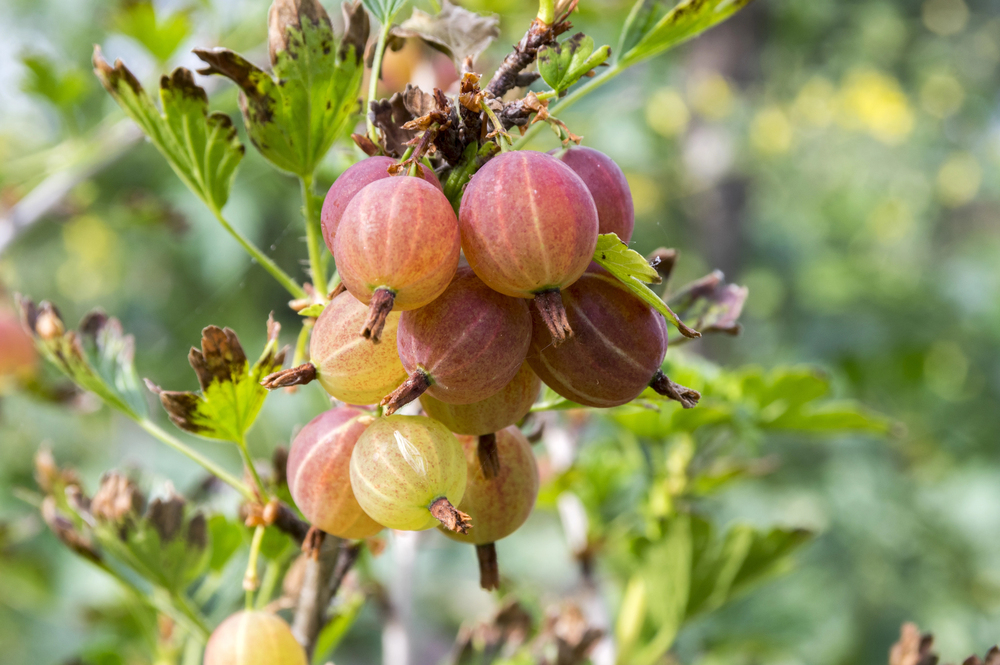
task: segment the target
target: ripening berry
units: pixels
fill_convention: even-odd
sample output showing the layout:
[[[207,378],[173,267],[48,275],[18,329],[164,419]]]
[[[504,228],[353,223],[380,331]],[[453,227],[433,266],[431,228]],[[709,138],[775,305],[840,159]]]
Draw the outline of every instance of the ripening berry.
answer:
[[[368,308],[347,292],[342,292],[332,300],[316,321],[310,339],[310,359],[316,370],[316,377],[327,392],[337,399],[346,403],[363,405],[376,403],[400,385],[408,376],[399,358],[396,343],[397,329],[400,313],[394,312],[387,316],[382,332],[382,341],[378,344],[359,335],[358,331],[368,317]]]
[[[573,170],[583,181],[592,195],[598,214],[600,234],[615,233],[623,241],[627,243],[631,238],[634,226],[634,206],[628,183],[620,167],[609,157],[603,153],[588,147],[580,146],[572,146],[567,149],[556,149],[550,152]]]
[[[323,236],[327,246],[332,254],[336,232],[344,211],[351,200],[363,187],[377,180],[392,177],[387,170],[397,161],[387,156],[373,156],[358,162],[343,172],[331,186],[324,200],[321,212],[321,220]],[[421,167],[421,175],[425,180],[443,191],[440,182],[432,169]]]
[[[490,287],[509,296],[533,299],[557,342],[571,335],[559,295],[560,291],[574,283],[584,272],[592,259],[598,237],[598,218],[593,199],[584,182],[567,166],[550,155],[529,151],[512,151],[493,157],[469,182],[462,199],[459,216],[463,249],[472,269]]]
[[[467,475],[465,458],[459,440],[440,423],[427,417],[394,415],[379,418],[362,434],[354,448],[350,463],[351,486],[362,509],[377,522],[389,528],[401,530],[425,530],[442,523],[452,530],[468,531],[467,517],[454,508],[461,500],[465,490]]]
[[[441,191],[422,179],[413,177],[393,177],[376,181],[362,188],[349,203],[341,219],[334,242],[334,254],[339,273],[345,287],[354,297],[369,305],[369,318],[360,333],[378,342],[386,318],[391,310],[413,310],[430,303],[445,290],[455,273],[460,253],[460,239],[457,220],[452,206]]]
[[[529,443],[520,430],[512,426],[496,432],[495,445],[500,468],[494,475],[483,468],[481,451],[482,437],[459,436],[465,455],[468,471],[468,482],[459,510],[468,513],[475,527],[467,535],[446,531],[446,535],[456,540],[477,545],[480,563],[481,585],[487,589],[497,588],[499,582],[494,543],[516,531],[527,519],[533,509],[539,488],[539,474],[534,454]]]
[[[563,397],[586,406],[597,407],[610,407],[628,403],[663,373],[659,370],[667,349],[667,328],[664,318],[603,269],[595,266],[563,293],[567,314],[575,333],[572,339],[557,347],[553,345],[551,335],[536,314],[528,361],[532,368],[547,385]]]
[[[421,395],[420,400],[426,414],[439,421],[454,433],[474,436],[490,434],[517,423],[527,415],[538,396],[542,382],[525,362],[511,381],[498,392],[483,400],[469,404],[450,404],[436,399],[428,393]]]
[[[514,378],[524,361],[531,338],[531,316],[525,300],[505,296],[489,288],[467,267],[458,270],[453,281],[440,297],[420,309],[402,312],[397,335],[397,346],[400,358],[410,378],[382,402],[390,413],[426,392],[435,398],[453,404],[469,404],[485,399],[498,392]]]
[[[304,650],[296,640],[289,627],[282,619],[271,613],[262,611],[243,611],[232,615],[222,622],[212,634],[206,646],[203,661],[204,665],[306,665],[308,661]]]
[[[351,455],[358,439],[375,419],[368,414],[352,407],[339,407],[324,412],[308,423],[295,437],[288,455],[287,470],[288,486],[296,505],[311,524],[325,532],[343,538],[359,539],[373,535],[382,529],[381,525],[374,521],[362,510],[353,493],[350,481],[350,463]]]

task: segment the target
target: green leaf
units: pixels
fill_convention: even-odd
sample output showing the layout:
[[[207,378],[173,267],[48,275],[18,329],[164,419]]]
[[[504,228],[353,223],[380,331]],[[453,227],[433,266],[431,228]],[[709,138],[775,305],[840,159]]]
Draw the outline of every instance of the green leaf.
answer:
[[[269,13],[269,46],[274,77],[232,51],[220,48],[193,51],[209,66],[198,71],[203,74],[220,74],[229,78],[241,88],[240,106],[248,135],[261,154],[277,167],[302,177],[310,177],[337,137],[343,134],[358,106],[357,102],[364,68],[362,63],[363,49],[355,45],[367,40],[367,30],[361,35],[350,28],[346,31],[353,38],[341,41],[339,48],[327,13],[316,0],[276,0]]]
[[[773,529],[765,533],[746,525],[737,525],[730,528],[722,539],[716,538],[711,523],[699,517],[692,517],[694,560],[691,589],[686,615],[689,618],[703,612],[714,610],[747,588],[790,564],[790,555],[813,536],[810,532],[800,529]]]
[[[22,84],[22,89],[27,93],[37,95],[44,98],[60,109],[68,109],[81,99],[86,92],[88,80],[83,72],[75,68],[59,71],[51,60],[41,55],[22,56],[22,62],[29,71]]]
[[[162,63],[167,61],[191,32],[191,24],[187,13],[183,11],[174,13],[164,20],[158,20],[154,6],[150,1],[129,3],[115,18],[114,27],[117,31],[134,39],[141,44]]]
[[[627,24],[627,34],[623,34],[623,41],[626,35],[631,42],[638,34],[642,35],[627,52],[623,50],[620,62],[623,66],[629,66],[655,55],[695,36],[724,20],[748,4],[752,0],[683,0],[651,26],[645,25],[650,17],[643,5],[633,11],[636,15],[635,20]],[[655,2],[654,7],[648,8],[649,13],[655,8]]]
[[[314,652],[314,663],[326,663],[333,652],[353,625],[364,605],[365,598],[364,594],[354,593],[344,600],[338,603],[337,609],[333,617],[323,628],[317,637]]]
[[[684,619],[691,585],[692,541],[691,518],[684,514],[678,514],[668,522],[664,538],[650,545],[646,551],[642,569],[646,585],[648,614],[656,630],[653,638],[640,648],[629,662],[639,665],[652,665],[660,660],[673,643]]]
[[[630,11],[623,26],[617,52],[619,56],[631,50],[638,42],[652,27],[655,23],[656,17],[656,11],[662,4],[664,0],[638,0]]]
[[[841,433],[849,431],[888,434],[892,428],[892,421],[884,416],[868,409],[851,399],[789,409],[769,422],[762,422],[760,426],[766,429],[791,430],[818,433]]]
[[[397,14],[406,5],[406,0],[362,0],[365,7],[383,26],[390,24]]]
[[[305,317],[319,317],[326,308],[326,304],[322,303],[315,303],[299,311],[299,315]]]
[[[194,84],[192,72],[183,68],[175,69],[172,74],[161,78],[160,94],[163,111],[162,115],[133,74],[118,60],[112,68],[104,59],[99,48],[95,46],[93,61],[95,72],[104,86],[127,115],[135,121],[167,160],[177,175],[212,209],[218,211],[225,205],[236,169],[245,152],[231,119],[221,112],[208,113],[208,99],[204,89]]]
[[[232,330],[209,326],[203,330],[201,350],[192,348],[188,360],[198,377],[202,393],[174,391],[164,391],[147,379],[147,387],[159,397],[171,420],[181,429],[204,437],[241,443],[254,422],[268,392],[260,384],[260,379],[282,367],[286,349],[278,350],[277,343],[280,325],[269,318],[268,325],[268,341],[258,361],[251,366],[236,335]]]
[[[566,90],[588,72],[603,63],[610,56],[610,47],[606,45],[595,51],[594,40],[589,36],[579,33],[565,41],[547,46],[538,52],[538,70],[542,78],[555,92],[560,93]]]
[[[211,554],[208,565],[209,569],[214,572],[221,572],[243,541],[242,533],[244,529],[239,523],[228,520],[224,515],[216,514],[211,517],[208,522],[208,528],[210,536]]]
[[[661,282],[661,278],[654,268],[637,252],[628,248],[627,244],[620,240],[615,233],[599,235],[593,259],[627,287],[637,296],[649,304],[659,312],[685,336],[693,338],[701,337],[701,333],[685,325],[657,294],[645,284]]]
[[[146,406],[134,367],[134,337],[124,334],[120,322],[97,310],[89,314],[81,321],[78,331],[67,330],[58,310],[48,301],[36,306],[29,298],[17,297],[23,323],[31,333],[39,351],[78,386],[94,393],[103,401],[136,420],[146,414]]]

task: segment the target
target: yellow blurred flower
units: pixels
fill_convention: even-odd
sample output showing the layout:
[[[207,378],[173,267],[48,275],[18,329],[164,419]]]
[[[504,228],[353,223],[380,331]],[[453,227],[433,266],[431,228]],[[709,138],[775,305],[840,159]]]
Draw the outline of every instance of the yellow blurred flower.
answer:
[[[943,119],[952,115],[960,109],[964,101],[965,92],[960,82],[948,73],[934,73],[926,80],[920,90],[921,104],[925,111],[932,116]]]
[[[648,125],[657,133],[668,138],[676,136],[684,132],[690,120],[690,113],[681,95],[674,89],[670,87],[665,87],[655,92],[649,99],[646,105],[645,114]]]
[[[799,92],[793,104],[792,109],[794,116],[818,127],[825,127],[829,125],[835,115],[836,91],[834,85],[825,78],[817,76],[810,79]]]
[[[937,191],[938,197],[944,205],[951,207],[957,207],[968,203],[974,199],[980,187],[982,175],[982,170],[975,156],[967,152],[956,152],[949,156],[939,169],[937,177]]]
[[[701,115],[712,120],[720,120],[726,117],[731,113],[734,101],[732,90],[724,77],[714,72],[706,75],[696,75],[688,82],[687,95],[692,107]]]
[[[914,216],[907,203],[897,197],[892,197],[881,202],[869,213],[868,222],[877,241],[884,245],[891,245],[906,237],[911,231],[914,225]]]
[[[66,223],[63,228],[63,243],[69,258],[57,269],[56,280],[61,292],[77,301],[86,301],[111,292],[118,287],[121,267],[119,238],[115,232],[96,216],[81,215]]]
[[[925,0],[922,9],[922,16],[925,27],[933,33],[943,36],[948,36],[957,34],[964,30],[969,19],[969,10],[964,0]]]
[[[914,125],[914,117],[907,98],[896,79],[873,69],[860,69],[849,73],[841,89],[839,97],[840,114],[837,119],[844,125],[850,128],[865,130],[878,140],[888,144],[899,144],[912,132]]]
[[[792,146],[794,138],[793,127],[786,114],[783,110],[775,106],[770,106],[762,109],[755,115],[750,128],[750,140],[755,149],[762,153],[769,154],[779,154],[787,152]]]

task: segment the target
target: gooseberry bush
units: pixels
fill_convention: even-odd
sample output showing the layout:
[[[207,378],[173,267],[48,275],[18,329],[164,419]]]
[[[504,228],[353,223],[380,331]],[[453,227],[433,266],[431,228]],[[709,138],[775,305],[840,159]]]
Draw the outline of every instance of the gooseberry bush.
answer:
[[[339,32],[318,0],[275,0],[268,15],[270,73],[226,48],[196,49],[204,74],[226,77],[239,87],[243,126],[255,149],[279,171],[301,182],[308,268],[303,276],[276,264],[223,212],[245,148],[230,116],[209,110],[209,96],[182,67],[160,79],[160,108],[128,68],[94,50],[94,71],[108,92],[237,243],[286,290],[302,325],[292,352],[280,345],[281,325],[267,317],[267,343],[255,361],[232,330],[209,325],[188,358],[201,389],[177,392],[138,378],[133,366],[134,343],[117,320],[97,311],[70,330],[54,304],[19,297],[21,319],[40,353],[74,382],[230,487],[241,500],[239,515],[217,513],[201,498],[175,493],[147,502],[139,480],[108,471],[92,497],[77,475],[42,450],[36,460],[42,516],[62,543],[119,582],[161,620],[155,662],[247,665],[321,663],[332,657],[366,601],[390,602],[370,563],[410,531],[435,530],[476,550],[481,588],[498,595],[496,616],[459,631],[452,663],[661,663],[686,621],[721,604],[784,565],[810,534],[800,529],[715,526],[701,499],[731,483],[763,472],[751,445],[772,432],[886,431],[887,422],[851,403],[824,401],[829,383],[814,369],[724,370],[677,346],[710,333],[736,334],[747,289],[726,283],[718,271],[680,289],[666,289],[677,252],[662,248],[647,258],[629,248],[635,220],[628,181],[612,159],[588,146],[557,116],[572,103],[630,67],[697,35],[740,9],[749,0],[637,0],[614,50],[570,29],[577,0],[544,0],[523,37],[487,80],[476,59],[498,32],[497,19],[447,3],[397,24],[405,0],[345,3]],[[559,516],[585,592],[613,613],[584,613],[582,594],[569,594],[547,610],[539,593],[507,576],[495,544],[523,527],[536,507]],[[377,95],[385,49],[405,39],[420,39],[451,55],[461,75],[455,90],[425,90],[410,85],[385,100]],[[251,456],[246,439],[270,392],[322,390],[330,406],[288,437],[291,449],[275,444],[270,469]],[[316,169],[337,142],[359,158],[320,196]],[[186,435],[232,443],[242,456],[242,474],[202,455]],[[544,126],[561,145],[548,153],[524,149]],[[159,426],[149,408],[154,394],[181,436]],[[13,367],[32,353],[11,343],[5,362]],[[242,570],[243,586],[234,594],[225,571]],[[437,570],[442,588],[454,584],[454,571]]]

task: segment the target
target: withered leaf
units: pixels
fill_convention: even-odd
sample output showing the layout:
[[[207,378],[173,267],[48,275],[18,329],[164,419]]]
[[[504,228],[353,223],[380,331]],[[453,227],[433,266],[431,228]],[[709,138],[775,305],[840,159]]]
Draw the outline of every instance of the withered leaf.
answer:
[[[440,12],[433,16],[415,7],[410,18],[403,22],[395,33],[409,37],[418,37],[433,47],[450,56],[455,64],[457,70],[461,71],[463,62],[469,56],[474,61],[499,35],[499,18],[495,15],[482,15],[453,4],[447,0],[442,0]]]
[[[694,321],[694,327],[703,332],[722,332],[730,334],[737,334],[741,331],[738,321],[748,294],[748,288],[725,283],[723,273],[717,270],[704,277],[683,287],[670,297],[668,301],[670,305],[678,315],[690,321]]]
[[[285,349],[279,351],[277,345],[280,326],[270,317],[268,323],[268,341],[260,358],[251,366],[236,335],[232,330],[209,326],[203,330],[201,349],[192,348],[188,360],[198,377],[201,392],[165,391],[147,379],[146,384],[151,391],[158,395],[171,420],[181,429],[209,438],[240,442],[253,423],[268,392],[260,384],[261,378],[280,368],[284,361]]]

